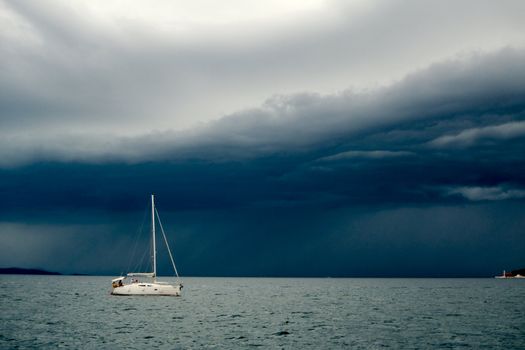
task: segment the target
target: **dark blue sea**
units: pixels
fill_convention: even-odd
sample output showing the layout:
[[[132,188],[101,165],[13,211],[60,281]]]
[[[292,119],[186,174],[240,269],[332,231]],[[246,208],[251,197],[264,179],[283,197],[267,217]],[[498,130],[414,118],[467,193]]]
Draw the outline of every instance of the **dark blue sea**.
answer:
[[[30,348],[135,349],[181,349],[204,348],[229,349],[256,347],[294,349],[347,349],[445,349],[452,348],[495,349],[525,349],[525,280],[467,279],[385,279],[365,278],[351,279],[307,278],[184,278],[183,297],[116,297],[109,294],[111,277],[63,276],[18,276],[0,275],[0,349]]]

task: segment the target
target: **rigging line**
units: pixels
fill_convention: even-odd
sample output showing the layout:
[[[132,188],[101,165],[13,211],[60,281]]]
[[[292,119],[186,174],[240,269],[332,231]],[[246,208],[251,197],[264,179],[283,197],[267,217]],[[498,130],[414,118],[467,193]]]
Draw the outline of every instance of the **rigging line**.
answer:
[[[139,262],[135,264],[134,269],[131,271],[129,272],[136,272],[149,271],[145,269],[147,267],[149,268],[150,266],[144,263],[145,256],[147,255],[148,251],[149,250],[145,249]],[[149,269],[150,272],[153,269]]]
[[[155,211],[161,230],[166,246],[168,250],[169,256],[171,260],[174,270],[176,274],[177,278],[180,278],[170,249],[162,224],[157,210],[155,208]]]
[[[143,230],[144,225],[147,212],[148,212],[149,204],[145,206],[142,222],[139,229],[136,231],[135,236],[132,253],[130,254],[127,266],[128,272],[130,272],[129,269],[132,265],[132,261],[134,261],[135,255],[137,252],[138,242],[140,237]],[[135,265],[135,268],[137,268],[137,265]]]

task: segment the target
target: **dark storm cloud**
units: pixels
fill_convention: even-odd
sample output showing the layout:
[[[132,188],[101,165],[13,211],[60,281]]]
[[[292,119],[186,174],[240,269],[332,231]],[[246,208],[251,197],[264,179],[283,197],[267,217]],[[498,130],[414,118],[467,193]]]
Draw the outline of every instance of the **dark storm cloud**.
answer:
[[[260,108],[242,111],[186,132],[160,132],[138,137],[120,138],[107,135],[22,140],[6,138],[2,140],[2,190],[12,194],[16,188],[34,199],[12,199],[30,207],[37,206],[51,187],[56,189],[48,205],[68,206],[70,197],[82,196],[83,200],[74,202],[90,206],[108,193],[127,193],[130,185],[140,197],[156,187],[184,200],[184,205],[211,208],[271,205],[331,205],[340,206],[369,203],[425,202],[484,199],[460,188],[477,188],[487,193],[500,186],[515,194],[525,188],[523,153],[525,142],[523,127],[525,116],[525,55],[523,51],[508,49],[493,54],[472,56],[469,60],[454,60],[437,64],[411,75],[391,86],[365,92],[347,92],[335,95],[304,94],[273,97]],[[518,195],[494,195],[485,199],[520,199]],[[154,187],[146,181],[147,176],[156,177]],[[25,187],[20,186],[20,179],[28,176]],[[35,175],[40,181],[31,181]],[[62,194],[60,188],[68,188]]]
[[[258,157],[281,152],[295,152],[344,147],[345,143],[363,142],[374,137],[376,149],[349,149],[341,151],[381,151],[384,143],[385,150],[400,151],[391,147],[415,148],[426,143],[428,147],[445,148],[483,140],[519,141],[523,135],[523,97],[525,93],[525,53],[521,50],[508,49],[492,54],[473,56],[469,59],[446,61],[415,73],[388,87],[362,92],[347,91],[336,95],[301,94],[276,96],[266,101],[261,107],[238,112],[218,120],[202,124],[197,128],[177,132],[161,131],[136,137],[120,137],[107,133],[90,134],[72,131],[67,135],[51,135],[7,136],[3,138],[1,165],[7,166],[42,161],[76,161],[92,163],[119,161],[134,163],[150,160],[162,160],[196,158],[208,160],[217,160]]]
[[[187,274],[246,275],[485,275],[522,262],[523,201],[525,197],[525,132],[525,53],[517,48],[441,62],[412,74],[390,86],[364,91],[348,91],[337,94],[300,94],[275,96],[258,108],[244,110],[186,131],[158,131],[134,137],[89,132],[6,134],[0,139],[0,232],[2,239],[2,264],[29,262],[52,269],[81,272],[119,272],[108,266],[123,266],[112,252],[130,238],[130,224],[141,217],[150,192],[158,193],[159,210],[166,215],[164,223],[174,227],[177,262]]]
[[[391,86],[367,92],[348,91],[335,95],[302,94],[287,96],[276,96],[268,100],[261,108],[243,111],[208,124],[189,137],[189,144],[195,143],[194,150],[186,149],[192,154],[206,158],[209,152],[208,146],[222,153],[238,146],[240,154],[267,154],[275,151],[302,150],[324,146],[339,145],[373,134],[380,139],[397,135],[409,147],[413,147],[429,138],[436,137],[435,144],[442,144],[456,133],[464,133],[455,138],[472,138],[519,139],[523,134],[522,127],[523,97],[525,93],[525,52],[510,49],[489,55],[475,56],[467,60],[459,60],[436,64],[425,70],[413,74]],[[178,147],[169,154],[177,157]],[[412,132],[412,139],[408,135],[401,135],[402,132]],[[392,147],[392,142],[386,141],[387,148]],[[199,152],[200,145],[206,152]]]

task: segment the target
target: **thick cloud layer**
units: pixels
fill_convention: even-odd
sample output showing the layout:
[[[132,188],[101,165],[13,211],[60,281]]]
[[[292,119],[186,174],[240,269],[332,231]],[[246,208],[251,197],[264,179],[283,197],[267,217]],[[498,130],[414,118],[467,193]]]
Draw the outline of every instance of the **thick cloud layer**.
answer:
[[[185,131],[164,131],[133,137],[120,137],[107,133],[88,134],[75,131],[63,134],[21,136],[17,134],[2,138],[0,165],[6,167],[41,161],[76,161],[94,163],[113,161],[133,163],[155,160],[167,160],[196,158],[210,161],[259,157],[282,152],[294,152],[348,148],[350,143],[359,142],[366,145],[356,145],[357,149],[349,149],[344,151],[382,151],[394,147],[394,151],[418,150],[427,154],[432,149],[438,150],[471,148],[482,143],[518,141],[525,135],[523,117],[523,99],[525,92],[525,53],[521,50],[507,49],[496,53],[472,56],[467,59],[445,61],[413,74],[390,86],[364,92],[348,91],[335,95],[302,94],[272,97],[261,107],[239,112]],[[376,139],[375,150],[367,141],[371,136]]]
[[[502,185],[524,187],[523,157],[525,105],[525,52],[508,49],[494,54],[436,64],[389,87],[367,92],[322,96],[309,94],[273,97],[260,108],[240,112],[187,132],[165,132],[130,138],[73,135],[62,138],[28,139],[4,138],[1,149],[4,168],[16,167],[4,173],[18,177],[17,166],[37,162],[76,162],[65,169],[59,164],[38,165],[53,172],[59,169],[67,173],[69,168],[87,168],[97,180],[105,170],[104,164],[113,169],[112,174],[135,169],[161,168],[172,174],[192,174],[188,181],[204,187],[236,182],[238,177],[246,187],[234,194],[229,194],[234,203],[261,200],[253,191],[266,187],[264,199],[276,190],[275,200],[283,201],[281,189],[288,188],[299,197],[326,196],[345,201],[348,196],[365,200],[381,198],[385,201],[428,200],[442,193],[441,187],[490,187]],[[205,206],[216,206],[216,201],[206,200],[209,190],[198,194],[203,200],[195,200]],[[163,165],[147,165],[160,161]]]

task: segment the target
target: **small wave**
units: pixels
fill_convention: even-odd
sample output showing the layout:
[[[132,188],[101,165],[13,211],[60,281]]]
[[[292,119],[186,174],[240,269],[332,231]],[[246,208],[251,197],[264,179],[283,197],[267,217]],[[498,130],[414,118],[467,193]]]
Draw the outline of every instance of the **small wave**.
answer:
[[[282,331],[281,331],[274,333],[275,335],[280,336],[285,336],[290,334],[291,333],[285,330],[284,330]]]

